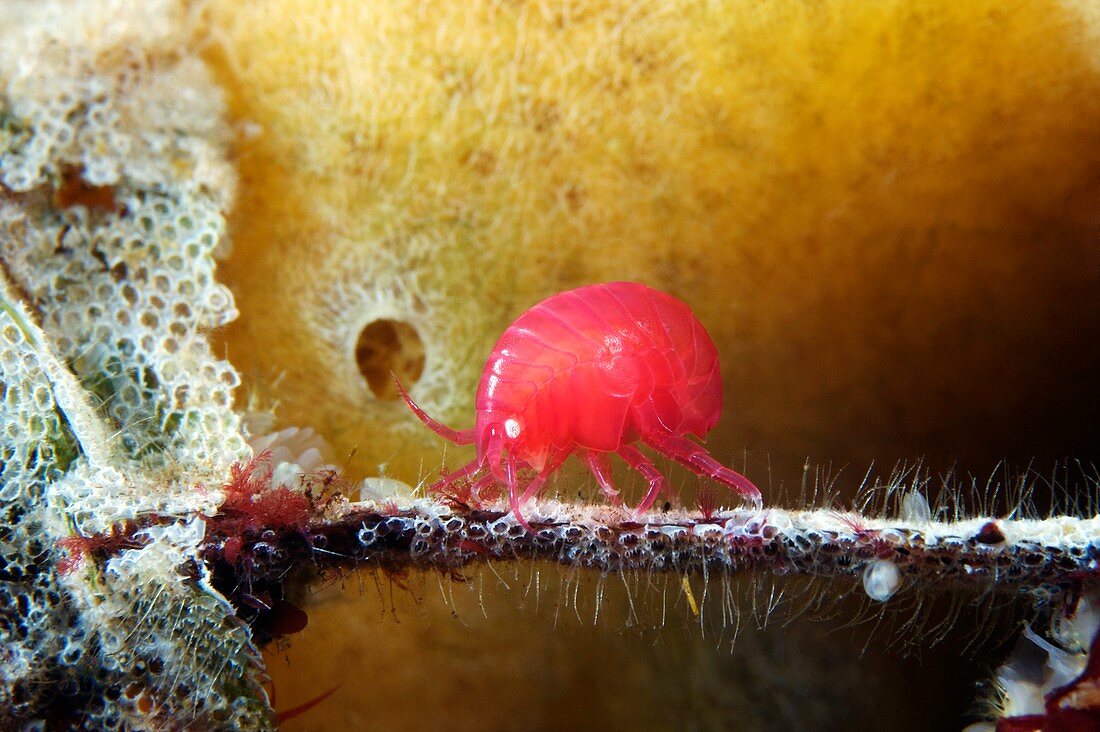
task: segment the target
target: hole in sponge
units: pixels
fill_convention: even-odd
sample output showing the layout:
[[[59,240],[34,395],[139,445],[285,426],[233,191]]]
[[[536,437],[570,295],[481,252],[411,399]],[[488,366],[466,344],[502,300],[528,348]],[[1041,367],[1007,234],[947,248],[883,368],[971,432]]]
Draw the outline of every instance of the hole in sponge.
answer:
[[[360,333],[356,343],[355,356],[358,367],[374,396],[379,399],[394,401],[400,399],[390,372],[396,375],[407,389],[411,389],[423,373],[425,362],[425,352],[423,342],[414,327],[402,321],[387,319],[378,319],[367,324]]]

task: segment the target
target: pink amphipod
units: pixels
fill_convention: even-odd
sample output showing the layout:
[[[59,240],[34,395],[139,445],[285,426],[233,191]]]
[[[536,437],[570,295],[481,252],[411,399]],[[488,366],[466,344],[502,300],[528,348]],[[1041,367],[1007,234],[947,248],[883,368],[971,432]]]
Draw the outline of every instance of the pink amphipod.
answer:
[[[716,348],[701,324],[684,302],[644,285],[627,281],[586,286],[554,295],[524,312],[503,333],[485,364],[477,394],[475,427],[456,431],[429,417],[398,384],[405,402],[429,428],[456,444],[477,444],[477,458],[435,483],[430,489],[439,492],[488,470],[474,485],[475,493],[495,481],[507,487],[511,512],[526,527],[521,509],[571,453],[580,453],[607,497],[617,505],[621,500],[611,480],[610,455],[616,453],[647,480],[649,487],[634,515],[646,513],[666,486],[665,477],[635,445],[639,441],[704,476],[731,487],[759,507],[762,503],[760,491],[748,478],[714,460],[705,449],[685,436],[690,433],[702,439],[718,422],[722,404],[722,386]],[[521,487],[522,471],[535,474]]]

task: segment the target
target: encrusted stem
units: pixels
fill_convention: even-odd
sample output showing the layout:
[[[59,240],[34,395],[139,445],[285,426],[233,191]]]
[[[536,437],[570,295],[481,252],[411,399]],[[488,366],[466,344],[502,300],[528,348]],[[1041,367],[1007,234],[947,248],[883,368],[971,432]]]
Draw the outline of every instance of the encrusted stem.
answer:
[[[382,511],[372,504],[348,504],[337,518],[310,521],[306,526],[241,536],[221,532],[217,517],[209,525],[204,558],[237,586],[281,578],[308,554],[318,566],[374,566],[398,571],[410,568],[453,570],[478,562],[537,559],[606,572],[641,571],[682,573],[765,571],[779,575],[848,576],[860,578],[873,599],[887,600],[897,589],[925,586],[1013,592],[1049,601],[1094,585],[1100,580],[1100,516],[1088,519],[1058,517],[1041,520],[998,520],[981,518],[955,522],[914,522],[869,518],[827,510],[797,511],[778,509],[724,512],[708,517],[682,512],[654,514],[642,525],[616,509],[549,503],[532,512],[529,532],[511,514],[498,510],[459,511],[421,500],[401,510]]]

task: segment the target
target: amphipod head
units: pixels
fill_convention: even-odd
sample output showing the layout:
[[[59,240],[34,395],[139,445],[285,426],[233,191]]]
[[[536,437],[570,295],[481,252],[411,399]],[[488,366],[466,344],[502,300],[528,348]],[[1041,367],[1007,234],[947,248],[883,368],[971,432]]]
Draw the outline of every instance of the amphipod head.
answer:
[[[521,461],[522,466],[540,470],[545,462],[545,457],[532,454],[527,427],[522,415],[491,413],[487,412],[479,415],[477,430],[478,459],[499,479],[505,482],[506,476],[504,465],[506,458],[513,458]]]

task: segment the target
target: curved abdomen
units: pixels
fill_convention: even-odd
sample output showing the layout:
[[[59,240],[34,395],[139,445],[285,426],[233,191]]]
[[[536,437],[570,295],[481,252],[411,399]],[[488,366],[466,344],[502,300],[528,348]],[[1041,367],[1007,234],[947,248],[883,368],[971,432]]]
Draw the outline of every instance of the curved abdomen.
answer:
[[[486,364],[477,395],[477,443],[482,445],[482,432],[491,422],[518,415],[525,431],[524,452],[531,452],[532,463],[542,463],[536,454],[540,450],[583,448],[611,451],[648,433],[705,435],[717,422],[723,398],[716,349],[704,329],[685,304],[666,294],[637,283],[617,282],[587,286],[555,295],[527,310],[502,334]]]

